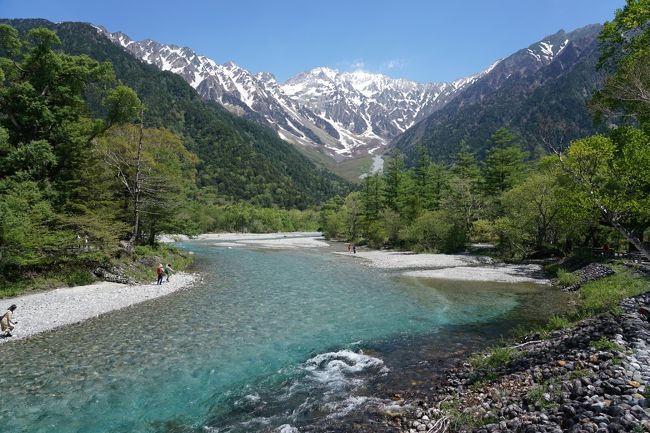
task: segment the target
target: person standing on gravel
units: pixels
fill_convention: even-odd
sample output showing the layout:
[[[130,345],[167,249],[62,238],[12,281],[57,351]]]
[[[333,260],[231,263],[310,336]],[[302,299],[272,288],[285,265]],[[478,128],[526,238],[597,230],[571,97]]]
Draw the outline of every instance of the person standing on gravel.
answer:
[[[166,276],[166,282],[169,282],[169,279],[172,273],[174,272],[170,264],[167,264],[164,269],[164,272]]]
[[[0,320],[0,330],[3,337],[12,337],[11,331],[14,329],[17,322],[13,320],[13,313],[17,307],[15,304],[12,304],[4,314]]]
[[[157,285],[161,285],[163,281],[164,272],[164,268],[162,263],[159,263],[156,269],[157,275]]]

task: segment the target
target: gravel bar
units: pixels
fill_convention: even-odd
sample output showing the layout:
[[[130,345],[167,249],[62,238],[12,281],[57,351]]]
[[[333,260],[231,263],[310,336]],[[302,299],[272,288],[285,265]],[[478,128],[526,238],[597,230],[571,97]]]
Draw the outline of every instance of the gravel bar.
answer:
[[[18,307],[14,314],[14,319],[18,322],[11,338],[0,338],[0,344],[24,338],[59,327],[75,323],[95,317],[105,313],[169,294],[189,286],[197,279],[196,275],[185,273],[177,273],[172,276],[169,282],[165,282],[161,285],[152,284],[126,285],[117,283],[103,282],[90,285],[56,289],[51,291],[11,298],[1,299],[0,304],[3,312],[13,303]]]

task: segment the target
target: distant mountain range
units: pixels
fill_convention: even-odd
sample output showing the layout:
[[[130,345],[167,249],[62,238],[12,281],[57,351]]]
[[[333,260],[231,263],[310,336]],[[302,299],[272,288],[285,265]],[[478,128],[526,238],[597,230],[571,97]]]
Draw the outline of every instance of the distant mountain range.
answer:
[[[391,145],[405,152],[411,159],[417,154],[416,147],[422,145],[428,149],[431,156],[438,160],[450,160],[456,152],[459,143],[463,140],[482,158],[486,151],[489,138],[498,128],[506,127],[520,135],[532,154],[544,152],[544,141],[551,141],[556,145],[567,145],[569,141],[596,132],[593,122],[586,105],[592,94],[602,83],[603,77],[596,67],[599,54],[597,37],[602,27],[598,25],[591,25],[569,33],[561,31],[517,52],[500,62],[488,72],[468,86],[450,102],[396,138]]]
[[[344,73],[324,67],[302,73],[280,84],[270,72],[253,74],[231,62],[220,64],[187,48],[162,44],[152,40],[134,41],[122,32],[111,33],[98,27],[108,38],[138,58],[161,69],[181,75],[204,99],[217,101],[232,112],[266,124],[275,129],[280,137],[295,144],[315,148],[336,159],[383,152],[390,141],[419,121],[443,107],[461,91],[489,71],[448,83],[419,83],[361,71]]]
[[[418,145],[425,145],[435,159],[450,159],[463,139],[482,157],[489,136],[499,127],[508,127],[522,136],[532,151],[541,146],[543,136],[555,125],[563,130],[564,139],[569,140],[595,131],[585,104],[602,79],[596,71],[597,37],[601,25],[591,25],[569,33],[562,30],[495,63],[482,72],[450,83],[420,83],[360,71],[342,73],[326,67],[316,68],[279,83],[268,71],[254,74],[231,62],[220,64],[187,48],[162,44],[152,40],[134,41],[122,32],[112,33],[98,26],[98,31],[142,61],[182,76],[204,99],[218,102],[233,113],[269,126],[276,131],[279,137],[303,148],[311,148],[337,160],[381,154],[396,146],[412,158]]]
[[[188,49],[147,40],[135,42],[122,33],[111,33],[102,28],[81,23],[53,23],[43,20],[0,20],[16,26],[23,31],[36,26],[45,26],[57,31],[63,42],[63,49],[74,54],[86,54],[99,60],[109,60],[114,66],[119,79],[135,88],[148,105],[148,123],[153,126],[165,126],[182,135],[189,148],[201,156],[201,182],[205,185],[218,185],[218,190],[229,196],[267,204],[304,205],[311,202],[315,190],[315,201],[346,188],[341,182],[310,163],[304,156],[352,180],[369,169],[369,157],[400,149],[412,162],[420,146],[426,147],[433,158],[440,161],[451,161],[461,141],[465,141],[482,159],[487,149],[489,137],[499,128],[506,127],[520,135],[532,154],[541,153],[544,141],[566,144],[573,139],[596,132],[586,103],[602,82],[602,74],[597,71],[599,25],[592,25],[570,32],[560,31],[491,65],[481,73],[449,83],[419,83],[361,71],[343,73],[324,67],[311,70],[279,84],[270,72],[253,74],[231,62],[220,64]],[[277,203],[274,191],[282,191],[285,197]],[[286,141],[291,142],[303,155],[299,155]]]
[[[145,123],[147,127],[164,127],[180,135],[186,147],[199,156],[200,162],[197,168],[199,184],[217,193],[220,200],[244,200],[261,206],[306,207],[323,201],[333,196],[347,194],[349,184],[306,158],[290,144],[282,140],[270,129],[232,114],[216,103],[202,99],[192,87],[176,74],[161,71],[156,67],[143,62],[113,43],[94,27],[84,23],[54,23],[40,19],[27,19],[5,20],[0,19],[0,23],[6,23],[15,27],[23,34],[34,27],[44,27],[55,31],[61,40],[61,50],[74,55],[85,54],[97,60],[110,62],[118,79],[135,90],[146,106]],[[102,110],[98,95],[88,92],[87,99],[91,109],[100,115]]]

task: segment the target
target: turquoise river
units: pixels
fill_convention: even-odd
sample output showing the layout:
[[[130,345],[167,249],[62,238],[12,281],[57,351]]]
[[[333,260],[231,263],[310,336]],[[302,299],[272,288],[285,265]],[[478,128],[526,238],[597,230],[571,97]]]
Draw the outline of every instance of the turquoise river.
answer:
[[[193,241],[180,245],[195,255],[194,269],[202,278],[189,289],[31,338],[2,345],[0,429],[3,433],[116,433],[281,432],[317,431],[327,425],[330,431],[345,431],[346,419],[359,413],[396,404],[387,397],[431,380],[437,367],[469,350],[492,344],[515,326],[546,317],[557,308],[557,292],[547,286],[524,284],[467,283],[414,279],[369,267],[353,257],[332,253],[343,249],[341,245],[314,249],[269,250],[247,247],[230,249],[208,241]]]

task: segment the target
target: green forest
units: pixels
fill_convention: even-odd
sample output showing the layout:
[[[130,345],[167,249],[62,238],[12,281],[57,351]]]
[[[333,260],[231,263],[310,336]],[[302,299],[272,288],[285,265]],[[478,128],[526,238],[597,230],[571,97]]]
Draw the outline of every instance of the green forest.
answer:
[[[494,245],[499,256],[509,259],[520,259],[590,253],[593,247],[606,245],[614,250],[637,252],[650,259],[647,242],[650,212],[650,100],[646,97],[650,84],[650,30],[635,31],[650,19],[650,8],[646,2],[630,2],[626,8],[617,12],[615,19],[605,25],[599,36],[601,51],[599,70],[607,75],[603,85],[588,105],[596,121],[607,126],[607,133],[583,137],[565,145],[559,140],[548,139],[541,155],[528,149],[535,148],[507,128],[497,128],[480,147],[485,156],[480,159],[466,142],[460,141],[450,164],[433,161],[427,147],[419,145],[413,166],[408,166],[402,153],[395,151],[382,174],[366,178],[361,188],[342,199],[334,199],[325,204],[322,213],[322,228],[327,236],[367,244],[373,247],[394,247],[445,253],[464,251],[469,243]],[[562,125],[549,125],[549,137],[561,137],[552,131]]]
[[[495,128],[479,156],[462,140],[451,162],[437,162],[423,145],[411,166],[400,152],[392,154],[382,174],[366,177],[357,188],[314,164],[268,129],[231,115],[215,103],[205,102],[179,77],[133,59],[86,24],[65,23],[58,25],[39,20],[22,20],[0,25],[0,290],[31,284],[38,276],[66,275],[68,285],[92,280],[91,269],[146,254],[163,254],[141,246],[156,247],[156,236],[161,233],[196,234],[209,231],[263,232],[267,231],[322,230],[327,237],[366,245],[447,253],[464,251],[469,244],[491,244],[499,256],[509,259],[572,255],[604,244],[621,251],[634,250],[650,259],[646,241],[650,222],[650,102],[646,93],[650,85],[650,30],[636,31],[650,19],[648,2],[632,2],[601,30],[599,69],[607,78],[588,106],[607,133],[576,139],[567,145],[549,139],[542,155],[521,137],[504,127]]]
[[[142,88],[138,93],[117,78],[113,63],[59,50],[62,41],[53,30],[36,27],[22,33],[7,23],[0,27],[0,289],[33,285],[43,275],[55,283],[77,284],[93,280],[89,271],[99,266],[109,267],[117,260],[137,259],[139,254],[169,255],[168,249],[144,250],[138,245],[156,246],[157,233],[195,233],[217,230],[252,231],[315,229],[313,212],[299,210],[348,188],[347,183],[313,166],[288,144],[271,137],[272,131],[234,119],[192,97],[182,113],[161,109],[166,103],[178,105],[179,97],[165,88],[151,94]],[[196,122],[184,129],[162,119],[162,112]],[[170,99],[159,103],[151,99],[153,94]],[[280,148],[272,146],[277,140],[284,144]],[[181,80],[183,93],[188,86]],[[209,145],[216,140],[222,147]]]

